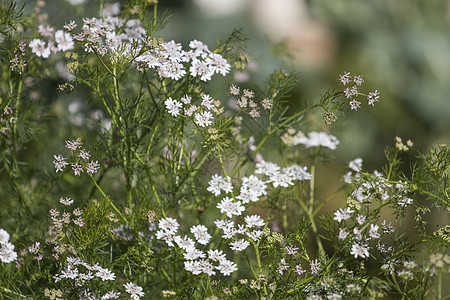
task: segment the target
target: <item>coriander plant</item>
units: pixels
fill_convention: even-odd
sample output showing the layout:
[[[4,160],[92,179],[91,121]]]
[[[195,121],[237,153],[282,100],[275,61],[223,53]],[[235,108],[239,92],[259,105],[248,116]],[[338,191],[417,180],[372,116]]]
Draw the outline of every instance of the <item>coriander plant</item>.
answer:
[[[286,98],[299,79],[298,73],[277,69],[269,75],[263,87],[255,88],[234,82],[230,71],[246,69],[248,61],[243,32],[236,30],[213,46],[194,39],[185,45],[161,38],[160,31],[168,21],[167,14],[159,11],[157,1],[126,1],[121,4],[100,1],[98,17],[82,16],[58,28],[42,10],[46,2],[38,0],[33,14],[27,15],[13,2],[0,4],[1,71],[0,90],[1,128],[0,299],[389,299],[447,299],[443,283],[450,270],[450,257],[447,253],[450,237],[449,225],[429,228],[424,214],[432,213],[448,220],[450,151],[447,145],[433,146],[428,153],[416,153],[417,159],[408,169],[402,165],[403,153],[414,151],[413,142],[395,137],[393,145],[385,149],[386,163],[377,170],[365,169],[362,157],[350,161],[339,188],[327,197],[318,196],[318,179],[339,144],[339,138],[331,134],[333,124],[349,110],[370,109],[383,99],[361,76],[344,72],[337,77],[335,89],[327,91],[312,105],[298,111],[288,110]],[[324,122],[323,131],[310,130],[305,116],[313,110],[322,112]],[[403,220],[411,214],[415,217],[415,229],[400,229]],[[82,96],[87,106],[63,103],[75,95]],[[330,212],[325,207],[340,196],[339,205]]]

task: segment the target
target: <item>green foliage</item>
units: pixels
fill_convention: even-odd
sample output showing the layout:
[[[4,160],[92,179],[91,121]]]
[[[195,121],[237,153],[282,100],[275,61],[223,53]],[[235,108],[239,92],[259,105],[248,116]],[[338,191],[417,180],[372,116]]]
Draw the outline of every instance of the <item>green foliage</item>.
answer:
[[[234,85],[230,70],[244,71],[249,60],[245,50],[246,36],[238,29],[211,51],[201,42],[193,41],[188,52],[174,41],[168,42],[159,36],[159,30],[166,25],[168,14],[158,14],[156,1],[135,1],[125,2],[118,20],[111,17],[107,3],[100,2],[102,19],[86,18],[78,29],[50,30],[45,41],[45,30],[25,21],[39,19],[38,11],[26,18],[15,4],[1,5],[0,33],[9,34],[1,51],[0,112],[0,198],[0,296],[6,298],[91,299],[95,298],[254,299],[314,299],[318,297],[336,299],[373,299],[390,296],[421,300],[434,293],[442,298],[440,280],[448,271],[449,226],[440,224],[430,230],[423,215],[432,212],[446,217],[449,205],[449,176],[450,155],[448,146],[441,145],[420,156],[407,175],[402,170],[403,154],[412,147],[412,142],[403,143],[397,137],[395,146],[385,148],[386,163],[381,172],[366,170],[358,160],[350,162],[345,181],[327,197],[318,183],[328,176],[326,169],[338,139],[323,132],[305,135],[309,120],[304,116],[317,108],[323,109],[325,124],[330,125],[338,119],[335,114],[346,110],[342,91],[328,90],[314,104],[297,112],[288,108],[286,100],[299,79],[299,73],[277,70],[268,76],[264,90],[258,94],[247,88]],[[418,226],[411,232],[400,227],[412,212]],[[344,199],[342,208],[327,211],[328,202],[338,196]],[[207,84],[211,79],[231,88],[227,95]],[[63,44],[61,33],[67,33],[74,43],[72,47]],[[67,66],[67,73],[56,70],[58,65]],[[45,58],[49,40],[54,47]],[[35,47],[39,36],[44,45]]]

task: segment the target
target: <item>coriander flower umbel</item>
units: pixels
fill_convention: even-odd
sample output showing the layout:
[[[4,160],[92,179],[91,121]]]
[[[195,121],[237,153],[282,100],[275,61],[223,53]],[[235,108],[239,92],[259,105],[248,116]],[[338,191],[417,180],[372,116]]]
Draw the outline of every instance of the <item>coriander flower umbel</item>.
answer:
[[[344,209],[340,208],[334,213],[335,217],[333,219],[339,222],[339,223],[343,220],[348,220],[351,216],[351,215],[354,211],[347,207],[347,208]]]
[[[195,121],[196,124],[201,127],[206,127],[211,125],[212,123],[213,116],[211,112],[209,111],[205,111],[203,112],[197,113],[194,115]]]
[[[250,244],[251,243],[243,239],[241,239],[234,242],[231,242],[229,243],[231,250],[240,252],[241,251],[245,250]]]
[[[56,174],[59,171],[63,171],[64,167],[68,165],[68,164],[65,159],[65,158],[60,155],[56,156],[55,154],[54,156],[55,160],[53,161],[53,165],[54,163],[56,170]]]
[[[191,233],[193,233],[195,237],[195,238],[200,244],[205,245],[208,243],[211,238],[211,236],[207,231],[207,230],[206,226],[202,225],[197,225],[192,227],[191,228]]]
[[[226,255],[224,254],[222,250],[215,250],[212,249],[208,250],[208,255],[209,259],[210,259],[217,262],[221,261],[226,259]]]
[[[243,211],[245,211],[245,207],[241,206],[241,201],[238,201],[234,202],[232,198],[226,197],[224,198],[223,198],[221,202],[217,204],[217,208],[219,208],[221,213],[226,213],[229,218],[230,218],[234,215],[238,216],[242,214]]]
[[[96,173],[100,167],[100,163],[99,165],[98,161],[92,161],[89,163],[88,164],[86,168],[86,172],[91,175]]]
[[[231,275],[231,273],[238,270],[237,265],[233,262],[226,259],[224,259],[219,262],[219,266],[216,266],[216,269],[220,271],[223,275],[227,276]]]
[[[265,224],[264,220],[258,215],[250,215],[252,216],[247,216],[244,218],[246,225],[247,228],[259,227],[263,227]]]
[[[352,248],[350,254],[355,256],[353,257],[357,258],[359,256],[363,257],[361,258],[369,257],[369,255],[368,248],[363,246],[364,245],[357,244],[359,243],[354,243],[352,246]]]
[[[116,276],[115,274],[108,269],[107,268],[103,268],[99,267],[97,273],[94,275],[102,279],[102,281],[109,280],[115,280]]]
[[[178,222],[177,220],[170,217],[168,217],[166,218],[160,219],[158,226],[160,229],[164,230],[173,234],[176,232],[179,226]]]
[[[146,293],[142,292],[143,288],[133,283],[126,283],[125,285],[124,283],[125,291],[130,294],[130,296],[133,300],[137,300],[144,296],[145,294]]]
[[[182,103],[176,100],[172,100],[172,98],[170,97],[166,99],[164,103],[168,111],[172,116],[176,117],[180,114],[180,110],[182,107]]]
[[[3,244],[7,243],[9,240],[10,236],[8,232],[2,228],[0,228],[0,245]]]
[[[233,191],[233,187],[230,181],[230,177],[225,178],[217,174],[214,174],[209,182],[209,186],[206,190],[214,194],[215,196],[219,196],[222,190],[226,193],[229,193]]]
[[[376,89],[374,92],[370,92],[367,98],[368,100],[368,104],[374,106],[374,102],[378,102],[379,100],[379,93]]]
[[[319,132],[314,131],[310,132],[309,132],[307,137],[305,136],[297,137],[299,136],[294,136],[294,146],[300,144],[304,144],[306,148],[317,147],[319,146],[326,147],[332,150],[335,150],[339,144],[339,140],[334,136],[333,135],[329,135],[323,132]]]
[[[184,262],[185,267],[185,271],[186,270],[194,274],[194,275],[198,275],[202,273],[202,267],[200,262],[198,261],[193,260],[189,260]]]

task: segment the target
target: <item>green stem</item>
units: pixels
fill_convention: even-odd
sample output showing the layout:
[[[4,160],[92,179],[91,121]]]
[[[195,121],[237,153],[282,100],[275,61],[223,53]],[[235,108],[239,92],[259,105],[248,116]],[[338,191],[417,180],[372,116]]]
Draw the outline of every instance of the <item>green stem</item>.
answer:
[[[315,190],[315,165],[312,161],[311,170],[310,189],[309,202],[309,206],[306,212],[309,218],[311,223],[311,227],[314,233],[316,241],[318,246],[319,252],[324,253],[324,249],[319,235],[318,232],[317,226],[314,219],[314,213],[313,215],[314,210]]]
[[[255,155],[271,135],[276,132],[280,129],[282,128],[290,122],[309,111],[315,108],[321,106],[318,104],[316,104],[299,112],[290,117],[278,125],[278,126],[271,130],[268,130],[267,134],[264,137],[259,143],[251,154],[246,157],[244,161],[242,161],[240,165],[233,171],[230,177],[233,178],[246,163]]]

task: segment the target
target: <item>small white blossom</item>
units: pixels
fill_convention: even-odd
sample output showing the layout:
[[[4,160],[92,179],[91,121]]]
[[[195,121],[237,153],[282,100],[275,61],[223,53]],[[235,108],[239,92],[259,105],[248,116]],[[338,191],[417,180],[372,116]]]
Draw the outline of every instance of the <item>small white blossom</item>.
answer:
[[[216,266],[216,269],[220,271],[223,275],[227,276],[231,275],[232,272],[237,271],[237,265],[231,261],[227,260],[228,259],[224,259],[219,262],[219,266]]]
[[[212,123],[213,116],[211,112],[209,111],[203,111],[205,112],[196,113],[194,116],[195,122],[198,126],[202,127],[206,127],[211,125]]]
[[[351,216],[351,215],[354,211],[347,207],[347,208],[344,209],[340,208],[334,213],[335,217],[333,219],[339,222],[339,223],[343,220],[348,220]]]
[[[142,291],[143,289],[143,288],[133,283],[126,283],[125,285],[124,283],[125,291],[130,294],[130,296],[133,300],[137,300],[144,296],[146,294]]]
[[[219,208],[221,213],[226,213],[229,218],[230,218],[234,215],[238,216],[242,214],[243,211],[245,211],[245,207],[241,206],[241,201],[236,201],[235,203],[232,199],[228,197],[224,197],[221,202],[217,204],[217,208]]]
[[[363,258],[368,257],[369,257],[369,255],[368,248],[361,245],[357,243],[354,243],[352,246],[350,254],[355,256],[353,257],[357,258],[359,256]]]
[[[197,225],[192,227],[191,228],[191,233],[193,233],[195,237],[195,238],[200,244],[205,245],[208,243],[211,238],[211,236],[207,231],[207,230],[206,226],[202,225]]]
[[[164,103],[168,111],[172,116],[176,117],[180,114],[180,110],[182,107],[182,103],[176,100],[174,100],[170,97],[166,99]]]
[[[249,242],[243,239],[241,239],[234,242],[229,243],[231,250],[240,252],[241,251],[245,250],[250,244]]]

